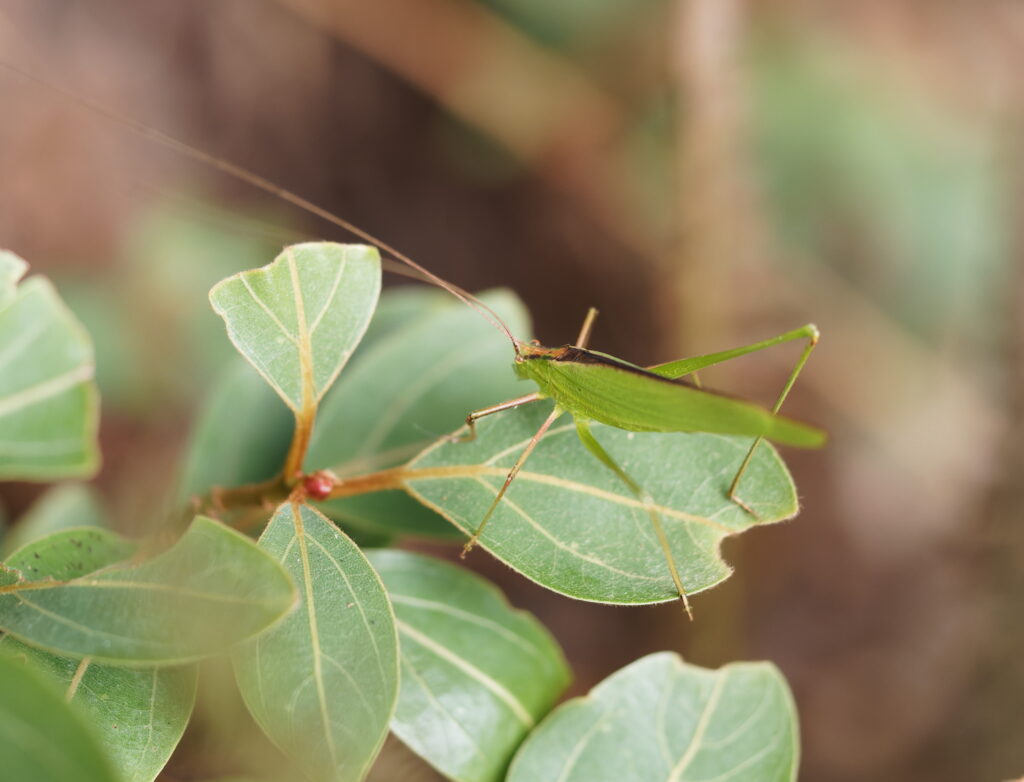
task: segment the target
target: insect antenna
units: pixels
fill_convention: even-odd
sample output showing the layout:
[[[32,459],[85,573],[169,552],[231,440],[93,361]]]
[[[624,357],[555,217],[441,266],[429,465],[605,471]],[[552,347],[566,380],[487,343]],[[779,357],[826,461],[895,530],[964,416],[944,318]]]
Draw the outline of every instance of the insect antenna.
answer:
[[[63,97],[72,103],[136,134],[248,184],[338,227],[372,245],[416,272],[423,278],[442,288],[479,313],[498,329],[510,340],[517,355],[521,344],[493,309],[463,289],[431,272],[408,256],[367,231],[297,194],[237,164],[204,151],[159,130],[41,78],[7,62],[0,60],[1,67],[23,79]]]

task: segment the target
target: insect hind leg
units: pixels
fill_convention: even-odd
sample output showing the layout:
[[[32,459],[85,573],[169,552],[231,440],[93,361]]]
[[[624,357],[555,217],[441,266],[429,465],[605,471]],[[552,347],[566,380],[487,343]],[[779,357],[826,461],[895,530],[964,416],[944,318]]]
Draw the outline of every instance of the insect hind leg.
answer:
[[[763,347],[802,338],[807,339],[807,343],[789,376],[781,392],[772,408],[773,415],[778,413],[807,361],[811,353],[818,343],[820,335],[816,325],[808,324],[801,328],[769,341]],[[759,514],[739,496],[738,491],[741,479],[751,462],[764,437],[759,435],[754,441],[747,452],[730,485],[728,492],[728,498],[756,518],[760,518]]]
[[[652,497],[640,485],[619,466],[592,434],[589,422],[584,419],[576,418],[575,422],[578,435],[585,447],[604,464],[612,470],[646,508],[648,512],[675,586],[689,619],[693,621],[693,613],[672,552],[670,544],[661,521],[660,515],[654,506]]]

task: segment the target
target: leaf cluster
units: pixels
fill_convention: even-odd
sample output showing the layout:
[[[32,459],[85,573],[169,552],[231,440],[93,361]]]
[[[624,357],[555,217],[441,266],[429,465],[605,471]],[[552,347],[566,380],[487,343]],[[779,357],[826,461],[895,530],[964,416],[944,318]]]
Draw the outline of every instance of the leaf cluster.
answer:
[[[452,440],[467,412],[520,394],[504,341],[474,313],[432,290],[404,289],[380,298],[380,258],[369,246],[318,243],[290,246],[269,266],[227,277],[209,295],[244,362],[227,368],[201,411],[182,465],[174,502],[182,512],[144,541],[131,541],[113,532],[92,491],[74,483],[55,487],[4,542],[0,583],[0,766],[15,779],[149,782],[168,762],[192,717],[203,659],[227,658],[248,712],[282,756],[281,768],[238,768],[254,776],[351,782],[365,779],[390,732],[448,779],[472,782],[547,780],[792,780],[798,763],[796,716],[785,681],[770,664],[739,664],[712,672],[685,664],[671,652],[646,657],[610,676],[587,696],[556,705],[570,682],[570,670],[555,639],[532,615],[513,609],[494,585],[461,566],[396,548],[399,538],[457,541],[477,527],[515,458],[551,408],[542,402],[481,421],[475,442]],[[678,597],[644,506],[581,446],[570,426],[556,423],[493,516],[480,544],[494,556],[549,590],[577,599],[623,604],[662,602]],[[26,264],[11,253],[0,253],[0,479],[48,480],[90,475],[98,466],[97,401],[91,341],[49,283],[37,276],[19,284]],[[724,537],[796,514],[793,483],[774,448],[759,449],[744,484],[756,518],[731,503],[723,492],[750,442],[718,435],[633,434],[601,426],[601,442],[654,496],[689,593],[720,583],[730,572],[718,551]],[[529,333],[528,317],[516,298],[499,290],[483,297],[517,335]]]

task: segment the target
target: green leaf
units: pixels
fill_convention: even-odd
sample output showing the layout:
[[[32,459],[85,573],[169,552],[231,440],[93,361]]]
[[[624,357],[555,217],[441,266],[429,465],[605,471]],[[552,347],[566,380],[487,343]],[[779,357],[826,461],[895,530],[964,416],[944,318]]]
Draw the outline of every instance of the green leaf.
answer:
[[[12,290],[14,282],[24,271],[24,263],[10,253],[0,254],[0,349],[0,479],[42,480],[89,475],[98,467],[99,455],[95,439],[98,422],[98,394],[93,380],[94,362],[91,340],[47,280],[35,276]]]
[[[5,539],[0,549],[5,557],[28,543],[60,530],[75,527],[105,527],[107,522],[105,512],[95,491],[88,485],[77,483],[65,483],[53,487],[43,494],[19,520]]]
[[[164,766],[181,738],[190,717],[196,694],[197,671],[195,666],[140,669],[110,666],[92,662],[88,659],[76,660],[61,657],[36,649],[5,635],[0,641],[0,648],[25,660],[63,688],[66,699],[77,705],[99,736],[108,754],[114,761],[124,782],[151,782]]]
[[[506,338],[481,316],[461,303],[453,303],[394,331],[357,358],[322,405],[306,461],[310,469],[329,468],[342,478],[404,463],[438,437],[460,426],[469,412],[526,392],[511,369],[511,350]],[[332,514],[360,525],[382,527],[391,531],[448,538],[458,537],[458,532],[430,511],[397,490],[333,501],[326,506]],[[499,291],[481,296],[518,335],[529,333],[529,320],[522,303],[509,292]]]
[[[246,537],[210,519],[198,516],[183,537],[171,548],[140,564],[127,564],[90,572],[89,556],[96,556],[96,545],[110,545],[111,534],[92,529],[58,533],[21,550],[0,573],[0,627],[28,643],[56,653],[124,665],[181,662],[217,653],[264,630],[283,616],[293,605],[297,593],[283,569]],[[30,582],[32,560],[52,558],[67,568],[66,580]]]
[[[186,449],[178,496],[182,504],[216,486],[229,487],[271,479],[284,464],[294,425],[293,417],[277,396],[247,362],[240,359],[217,378],[204,403]],[[408,288],[384,292],[363,339],[354,355],[355,362],[375,342],[416,319],[447,305],[446,295],[431,288]]]
[[[56,531],[27,543],[8,557],[4,564],[8,571],[17,571],[18,580],[35,581],[46,579],[53,581],[69,581],[126,560],[137,552],[137,545],[110,531],[93,527],[70,528]]]
[[[0,309],[4,308],[15,296],[17,284],[27,270],[28,266],[24,260],[10,251],[0,250]]]
[[[674,653],[659,653],[642,658],[612,675],[592,690],[588,696],[570,701],[557,708],[527,739],[513,761],[507,782],[532,782],[557,779],[561,782],[711,782],[790,782],[796,779],[799,752],[797,718],[789,688],[779,671],[769,663],[732,663],[715,672],[685,663]]]
[[[391,728],[402,741],[450,779],[466,782],[489,782],[501,779],[511,757],[528,732],[549,710],[570,681],[570,673],[558,645],[530,614],[512,609],[496,587],[469,571],[428,557],[395,550],[368,552],[371,563],[380,572],[396,612],[401,643],[402,678],[398,707]]]
[[[24,644],[7,635],[0,639],[0,649],[27,662],[61,687],[66,700],[73,702],[97,732],[109,756],[113,758],[124,782],[151,782],[165,765],[186,727],[194,702],[197,676],[195,667],[134,669],[60,657]],[[88,557],[78,570],[90,570],[117,562],[130,554],[134,547],[111,533],[86,530],[65,531],[60,537],[68,541],[89,542],[90,551],[71,545],[65,553],[74,552],[74,557]],[[61,579],[69,577],[69,557],[35,556],[48,547],[39,543],[27,546],[13,557],[11,563],[32,574],[32,581],[47,578]]]
[[[357,547],[321,514],[311,507],[285,503],[279,508],[258,542],[262,548],[281,562],[299,586],[302,605],[283,622],[238,650],[234,656],[236,677],[247,706],[268,736],[313,780],[361,781],[384,742],[397,697],[398,682],[397,641],[394,616],[379,578]]]
[[[311,409],[331,385],[363,335],[375,307],[380,289],[380,258],[376,248],[323,242],[301,244],[286,248],[273,263],[259,269],[243,272],[219,282],[209,293],[214,310],[225,319],[230,340],[295,412]]]
[[[293,416],[255,371],[245,363],[240,361],[231,366],[217,380],[199,415],[188,445],[178,491],[179,502],[185,505],[192,497],[202,495],[214,486],[229,487],[271,479],[282,468],[294,426]]]
[[[667,601],[678,597],[645,506],[579,442],[572,420],[567,416],[552,425],[484,529],[481,544],[502,561],[547,588],[576,598],[601,602],[635,604]],[[634,433],[594,424],[593,433],[617,462],[651,494],[659,511],[684,585],[691,595],[723,581],[731,571],[719,555],[720,540],[756,525],[792,517],[798,509],[793,482],[775,450],[765,442],[758,450],[742,482],[743,499],[760,514],[757,520],[726,497],[727,489],[751,442],[750,438],[678,433]],[[409,463],[406,484],[413,495],[447,517],[466,534],[476,529],[514,462],[552,407],[547,403],[535,403],[481,420],[475,442],[440,442]]]
[[[41,674],[5,653],[0,653],[0,765],[4,779],[39,782],[120,782],[96,734],[83,716],[71,705],[65,702],[58,688]]]

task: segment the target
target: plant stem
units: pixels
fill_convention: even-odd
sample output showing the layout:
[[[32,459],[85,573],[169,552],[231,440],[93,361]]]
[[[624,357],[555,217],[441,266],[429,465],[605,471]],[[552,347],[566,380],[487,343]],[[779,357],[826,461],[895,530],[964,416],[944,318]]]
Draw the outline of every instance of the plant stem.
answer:
[[[309,405],[301,411],[296,413],[296,427],[286,460],[283,473],[283,480],[287,485],[292,486],[300,479],[302,468],[311,438],[316,412],[316,405]]]
[[[330,492],[329,499],[334,499],[392,489],[400,489],[404,487],[404,482],[409,474],[404,466],[392,468],[341,480],[337,486]]]

